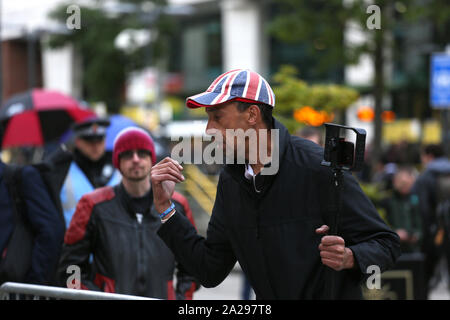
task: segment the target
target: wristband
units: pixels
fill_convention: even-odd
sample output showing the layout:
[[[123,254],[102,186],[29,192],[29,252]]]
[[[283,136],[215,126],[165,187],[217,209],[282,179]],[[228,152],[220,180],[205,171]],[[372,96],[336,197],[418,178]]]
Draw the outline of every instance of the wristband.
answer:
[[[164,212],[160,214],[160,218],[162,219],[166,216],[171,212],[172,212],[173,209],[175,209],[175,204],[173,203],[171,203],[170,207],[164,211]]]

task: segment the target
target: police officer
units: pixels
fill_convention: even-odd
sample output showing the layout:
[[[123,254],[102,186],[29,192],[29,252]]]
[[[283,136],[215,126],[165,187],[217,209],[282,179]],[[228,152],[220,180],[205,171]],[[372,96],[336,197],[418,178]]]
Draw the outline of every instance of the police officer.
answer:
[[[63,182],[60,191],[60,197],[65,223],[67,228],[75,211],[78,202],[84,194],[91,192],[95,189],[106,185],[111,186],[118,184],[121,178],[120,172],[113,167],[112,162],[111,155],[105,151],[105,144],[106,130],[110,123],[109,120],[100,118],[92,118],[79,123],[75,124],[73,128],[74,136],[74,148],[72,152],[65,150],[60,150],[59,155],[50,160],[54,164],[55,170],[59,172],[59,180]]]

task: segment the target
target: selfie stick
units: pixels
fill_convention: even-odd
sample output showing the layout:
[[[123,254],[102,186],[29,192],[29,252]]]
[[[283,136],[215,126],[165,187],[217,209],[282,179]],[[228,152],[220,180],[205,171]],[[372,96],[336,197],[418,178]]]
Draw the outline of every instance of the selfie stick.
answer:
[[[333,176],[333,182],[330,211],[331,223],[329,235],[338,235],[338,229],[341,205],[341,194],[343,182],[343,170],[359,171],[362,167],[364,160],[366,130],[339,125],[329,123],[325,123],[326,131],[326,135],[324,153],[324,159],[321,164],[325,166],[331,167]],[[334,300],[336,291],[335,289],[336,277],[336,272],[332,269],[328,267],[327,272],[329,280],[329,288],[328,296],[330,300]],[[354,144],[350,142],[346,142],[344,138],[340,138],[340,129],[351,130],[356,133],[356,149],[354,153]]]

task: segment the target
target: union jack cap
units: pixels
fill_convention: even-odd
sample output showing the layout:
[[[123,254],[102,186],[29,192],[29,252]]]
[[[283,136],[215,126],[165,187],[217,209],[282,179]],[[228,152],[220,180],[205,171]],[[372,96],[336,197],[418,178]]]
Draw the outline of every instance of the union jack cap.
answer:
[[[186,98],[186,106],[190,108],[208,107],[218,105],[233,100],[254,103],[263,103],[273,107],[275,106],[275,96],[269,84],[262,76],[255,72],[245,69],[235,69],[222,74],[214,80],[205,92]]]

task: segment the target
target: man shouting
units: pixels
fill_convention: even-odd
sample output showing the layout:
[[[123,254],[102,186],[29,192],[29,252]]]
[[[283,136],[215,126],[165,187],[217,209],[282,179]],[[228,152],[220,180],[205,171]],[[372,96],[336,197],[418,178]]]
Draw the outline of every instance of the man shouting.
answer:
[[[355,179],[348,172],[344,176],[339,236],[326,235],[330,221],[331,203],[330,194],[333,187],[331,170],[321,165],[324,150],[314,143],[304,139],[290,135],[285,127],[271,115],[275,104],[275,96],[268,82],[257,73],[247,70],[237,69],[223,74],[216,79],[205,92],[186,99],[189,108],[204,107],[208,115],[207,132],[220,133],[224,151],[234,150],[239,155],[239,148],[243,149],[244,160],[235,155],[235,163],[228,161],[220,175],[214,207],[205,239],[198,235],[195,229],[185,217],[172,208],[171,197],[175,184],[184,181],[181,164],[169,157],[152,167],[151,176],[155,208],[160,214],[163,223],[158,231],[159,235],[173,252],[180,263],[207,288],[221,284],[238,260],[253,287],[258,299],[327,299],[327,279],[325,271],[328,267],[338,271],[336,282],[336,297],[340,299],[357,299],[362,297],[361,286],[369,266],[376,265],[383,271],[393,266],[400,253],[398,236],[383,222],[370,200],[365,196]],[[256,142],[250,143],[247,134],[240,142],[237,135],[229,135],[230,130],[238,130],[258,132]]]

